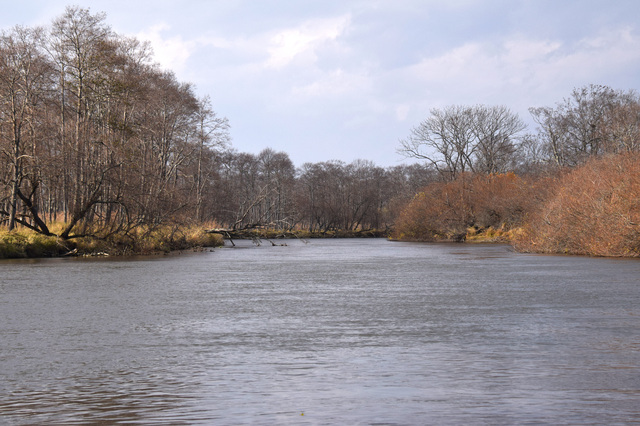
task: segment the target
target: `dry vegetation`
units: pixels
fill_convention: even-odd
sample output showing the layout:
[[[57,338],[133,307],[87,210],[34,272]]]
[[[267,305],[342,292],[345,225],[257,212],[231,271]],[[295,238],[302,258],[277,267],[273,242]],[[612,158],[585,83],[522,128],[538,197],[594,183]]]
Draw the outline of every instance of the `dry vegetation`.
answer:
[[[640,153],[627,153],[595,157],[578,167],[559,171],[553,176],[519,177],[513,174],[482,176],[465,175],[451,182],[430,184],[410,202],[399,217],[393,238],[425,241],[452,240],[512,242],[520,251],[587,255],[636,257],[640,256]]]
[[[531,210],[522,231],[514,241],[517,248],[524,251],[576,254],[600,256],[615,256],[636,257],[640,256],[640,154],[632,153],[595,158],[558,178],[544,203]]]
[[[217,247],[223,244],[222,236],[206,233],[202,225],[194,226],[174,226],[159,227],[152,229],[139,227],[127,234],[114,234],[104,238],[99,238],[91,236],[74,239],[63,239],[55,235],[46,236],[28,229],[24,229],[8,231],[0,229],[0,259],[71,256],[94,256],[167,253],[176,250],[199,250],[209,247]],[[60,223],[53,225],[52,229],[63,228],[64,224]]]
[[[412,240],[487,241],[512,241],[520,250],[610,256],[638,256],[638,153],[640,149],[640,98],[634,91],[620,91],[594,84],[576,90],[554,107],[530,108],[538,134],[523,134],[525,123],[505,106],[452,106],[436,109],[401,142],[400,152],[423,163],[382,168],[366,160],[308,163],[296,168],[287,154],[267,148],[258,154],[238,153],[229,147],[229,122],[215,113],[208,97],[198,98],[192,85],[178,81],[174,75],[157,67],[145,43],[116,34],[106,22],[106,16],[75,6],[44,28],[16,27],[0,34],[0,257],[35,257],[82,253],[146,253],[220,244],[219,235],[205,233],[209,221],[231,231],[254,230],[256,235],[343,236],[379,235],[393,229],[393,238]]]
[[[502,240],[507,237],[507,231],[519,226],[523,223],[525,213],[531,209],[536,200],[538,186],[536,181],[518,176],[513,173],[482,175],[463,174],[453,181],[434,183],[426,187],[409,202],[397,220],[393,238],[416,240],[451,240],[455,241],[472,240],[479,240],[482,235],[492,240]]]
[[[530,112],[539,126],[537,135],[514,136],[511,126],[503,128],[504,117],[513,118],[507,111],[476,108],[453,108],[432,111],[432,115],[412,131],[410,138],[403,143],[404,152],[433,163],[443,177],[442,181],[428,185],[411,200],[399,214],[393,238],[429,241],[439,240],[472,241],[509,241],[522,251],[589,255],[639,257],[640,252],[640,97],[633,91],[616,91],[606,86],[590,85],[573,91],[570,97],[552,107],[531,108]],[[497,115],[482,113],[487,111],[499,111]],[[428,156],[423,154],[425,148],[430,150]]]

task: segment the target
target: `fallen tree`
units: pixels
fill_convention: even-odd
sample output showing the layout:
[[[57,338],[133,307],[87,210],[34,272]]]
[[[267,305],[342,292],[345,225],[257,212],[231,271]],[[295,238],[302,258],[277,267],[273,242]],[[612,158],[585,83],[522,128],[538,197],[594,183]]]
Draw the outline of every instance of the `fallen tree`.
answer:
[[[217,234],[230,241],[233,246],[235,246],[234,239],[251,239],[256,245],[260,245],[262,240],[265,240],[269,242],[274,246],[283,246],[287,244],[277,244],[270,239],[275,238],[296,238],[306,243],[306,241],[298,236],[295,232],[282,230],[276,228],[275,224],[272,223],[268,224],[253,224],[247,225],[237,228],[218,228],[208,229],[203,232],[210,234]]]

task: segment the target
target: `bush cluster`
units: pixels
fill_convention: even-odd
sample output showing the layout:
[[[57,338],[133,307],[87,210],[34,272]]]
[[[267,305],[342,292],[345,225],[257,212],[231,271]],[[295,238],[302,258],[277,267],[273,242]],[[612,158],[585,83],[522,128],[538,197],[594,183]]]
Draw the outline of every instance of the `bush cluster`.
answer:
[[[635,153],[593,158],[582,166],[571,170],[556,179],[544,202],[531,210],[520,234],[514,241],[515,246],[522,251],[575,254],[599,256],[613,256],[636,257],[640,256],[640,155]]]
[[[559,170],[552,175],[540,175],[533,177],[522,177],[511,173],[496,175],[464,175],[451,182],[438,182],[427,186],[408,203],[397,220],[393,236],[398,239],[428,241],[445,240],[509,241],[520,251],[532,252],[576,254],[582,255],[640,257],[640,153],[626,153],[594,157],[579,167]]]
[[[425,241],[442,240],[464,241],[470,236],[477,237],[478,233],[488,232],[495,236],[497,229],[510,229],[521,225],[525,214],[535,201],[536,182],[511,173],[483,175],[466,173],[459,176],[456,180],[448,182],[436,182],[427,186],[410,201],[401,213],[396,223],[393,238]]]

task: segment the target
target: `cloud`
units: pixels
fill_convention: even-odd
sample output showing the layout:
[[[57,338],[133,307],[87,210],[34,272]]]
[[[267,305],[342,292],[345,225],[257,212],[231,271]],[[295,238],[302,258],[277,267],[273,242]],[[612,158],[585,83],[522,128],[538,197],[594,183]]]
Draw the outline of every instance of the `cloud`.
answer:
[[[431,108],[457,104],[504,104],[526,119],[531,106],[553,105],[577,87],[593,83],[624,89],[637,87],[637,70],[640,65],[640,40],[635,26],[590,26],[567,37],[565,31],[541,31],[526,25],[501,25],[485,31],[478,27],[461,26],[453,32],[436,8],[420,14],[412,10],[378,10],[367,3],[366,7],[336,7],[332,12],[290,15],[271,20],[263,15],[254,19],[240,19],[235,26],[208,25],[205,30],[177,32],[180,26],[155,25],[137,36],[151,42],[161,66],[175,71],[179,78],[194,82],[214,98],[222,114],[228,115],[234,126],[234,140],[240,150],[273,145],[309,161],[308,144],[317,143],[331,151],[325,155],[334,156],[347,145],[380,146],[375,149],[353,148],[357,151],[384,152],[413,125],[424,119]],[[388,161],[388,154],[380,154],[376,161]],[[329,149],[326,144],[330,139],[336,143]],[[285,148],[288,139],[293,147]]]
[[[161,23],[153,26],[146,30],[136,34],[136,37],[142,40],[149,41],[154,51],[154,59],[159,63],[162,68],[179,73],[185,70],[187,62],[191,56],[197,49],[199,43],[194,40],[183,40],[181,36],[164,37],[164,33],[168,32],[172,28],[167,24]]]
[[[411,107],[408,105],[402,104],[404,105],[400,105],[396,106],[395,110],[396,114],[396,119],[399,121],[405,121],[407,118],[409,114]]]
[[[498,103],[513,106],[526,103],[531,106],[545,97],[559,101],[558,92],[568,94],[572,88],[592,83],[610,84],[609,80],[614,80],[623,69],[637,69],[640,62],[640,38],[628,28],[600,32],[597,36],[583,38],[572,44],[558,40],[538,39],[521,35],[508,36],[497,42],[493,41],[469,42],[452,48],[440,55],[427,57],[398,71],[392,78],[396,81],[406,81],[404,88],[405,94],[416,102],[427,101],[434,106],[456,103]]]
[[[336,40],[346,29],[350,21],[350,15],[345,15],[334,18],[309,20],[294,28],[283,29],[276,32],[270,39],[267,49],[269,57],[265,65],[269,68],[280,69],[288,65],[297,58],[301,57],[305,57],[312,62],[316,60],[315,50],[324,43]]]
[[[351,95],[370,91],[372,82],[370,78],[366,73],[350,72],[346,72],[341,69],[336,69],[330,71],[319,73],[312,82],[301,85],[293,86],[291,90],[291,95],[295,98],[301,99],[318,98],[333,98]]]

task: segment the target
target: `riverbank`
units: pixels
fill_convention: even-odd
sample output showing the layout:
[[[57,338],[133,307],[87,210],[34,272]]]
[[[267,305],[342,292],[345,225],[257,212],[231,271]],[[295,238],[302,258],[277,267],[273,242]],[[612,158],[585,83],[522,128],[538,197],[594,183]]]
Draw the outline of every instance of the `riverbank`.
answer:
[[[207,232],[203,225],[184,227],[168,226],[150,230],[139,229],[125,234],[115,234],[104,238],[86,237],[65,240],[55,236],[47,236],[25,229],[11,231],[11,232],[0,230],[0,259],[23,258],[40,258],[74,256],[90,257],[95,256],[114,256],[147,255],[183,250],[198,250],[208,247],[221,247],[228,238],[222,233]],[[254,229],[242,232],[240,236],[233,234],[232,239],[275,240],[285,238],[311,239],[328,238],[383,238],[388,236],[385,230],[359,230],[355,231],[337,230],[315,232],[299,230],[287,231],[272,229]]]
[[[223,245],[223,240],[220,235],[208,234],[200,227],[164,227],[146,231],[141,229],[124,234],[114,234],[103,238],[93,237],[85,237],[70,239],[62,239],[56,236],[47,236],[28,230],[0,231],[0,259],[23,258],[39,258],[73,256],[113,256],[142,255],[164,253],[180,250],[197,250],[209,247],[218,247]]]
[[[489,243],[512,244],[522,232],[522,228],[519,227],[510,229],[504,226],[496,228],[490,227],[480,229],[475,227],[469,227],[465,233],[455,234],[441,234],[433,233],[426,237],[424,235],[419,237],[408,237],[402,234],[400,237],[394,236],[388,237],[392,240],[399,241],[430,242],[442,242],[449,243],[453,242],[466,243]]]
[[[244,231],[239,239],[253,239],[251,238],[264,239],[297,238],[302,239],[331,238],[383,238],[388,237],[388,231],[380,230],[341,230],[319,231],[294,230],[290,231],[286,231],[271,229],[253,229],[255,230]]]

